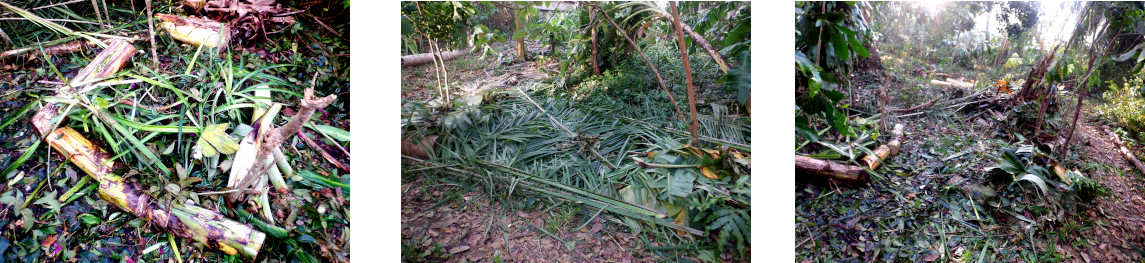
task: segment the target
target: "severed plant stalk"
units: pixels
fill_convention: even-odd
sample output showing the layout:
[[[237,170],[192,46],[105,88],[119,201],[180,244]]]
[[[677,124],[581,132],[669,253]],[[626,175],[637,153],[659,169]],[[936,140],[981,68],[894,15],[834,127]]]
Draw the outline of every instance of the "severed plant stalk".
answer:
[[[335,100],[337,96],[333,94],[322,98],[315,97],[313,87],[309,87],[304,91],[304,96],[300,101],[300,105],[301,109],[292,118],[288,123],[280,127],[270,129],[258,132],[264,135],[257,139],[261,141],[258,147],[258,152],[253,165],[246,176],[235,185],[232,189],[236,189],[240,190],[229,194],[228,199],[235,201],[241,201],[244,195],[242,190],[250,188],[254,183],[258,182],[257,178],[260,178],[273,163],[271,158],[274,154],[275,148],[279,147],[291,136],[298,132],[307,120],[308,121],[317,109],[327,106]],[[264,119],[261,121],[270,121]]]

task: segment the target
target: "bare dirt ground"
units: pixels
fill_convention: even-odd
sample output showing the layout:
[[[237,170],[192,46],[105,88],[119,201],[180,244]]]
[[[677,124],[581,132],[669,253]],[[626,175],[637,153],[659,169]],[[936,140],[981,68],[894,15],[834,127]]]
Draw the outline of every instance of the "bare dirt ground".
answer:
[[[1095,206],[1080,217],[1091,217],[1096,225],[1088,231],[1080,231],[1080,235],[1074,238],[1086,241],[1087,246],[1064,246],[1057,249],[1065,256],[1074,258],[1073,262],[1120,262],[1141,261],[1145,246],[1145,219],[1145,199],[1141,198],[1144,185],[1141,173],[1135,169],[1118,150],[1118,146],[1099,128],[1100,124],[1082,121],[1077,128],[1078,144],[1084,145],[1084,156],[1094,161],[1115,166],[1121,172],[1103,171],[1092,176],[1111,191],[1111,197],[1098,199]]]
[[[592,222],[576,231],[577,224],[586,220],[580,215],[574,217],[552,234],[569,243],[563,243],[542,231],[553,217],[541,212],[503,211],[501,202],[490,203],[488,198],[469,191],[450,204],[426,210],[458,189],[450,187],[437,190],[425,184],[424,179],[402,184],[402,242],[428,249],[440,246],[445,253],[439,253],[441,258],[433,259],[449,262],[494,262],[497,258],[505,262],[653,262],[652,258],[647,253],[638,251],[634,234],[621,231],[622,226],[604,219],[603,214],[595,218]]]

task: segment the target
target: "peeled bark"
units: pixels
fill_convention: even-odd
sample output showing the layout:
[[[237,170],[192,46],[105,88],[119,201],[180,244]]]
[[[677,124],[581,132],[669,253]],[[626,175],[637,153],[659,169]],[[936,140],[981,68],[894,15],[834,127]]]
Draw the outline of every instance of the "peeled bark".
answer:
[[[402,68],[416,66],[432,63],[434,59],[434,53],[423,53],[421,54],[417,54],[402,56],[401,59],[401,64]],[[444,60],[450,60],[470,53],[473,49],[467,49],[463,50],[458,50],[442,52],[441,58],[444,62]]]
[[[55,129],[55,124],[51,122],[59,115],[58,106],[50,104],[37,111],[30,121],[36,133],[70,161],[84,171],[99,184],[99,194],[100,198],[123,210],[149,221],[152,225],[180,237],[197,241],[208,247],[220,250],[230,255],[240,254],[248,258],[255,258],[265,238],[265,234],[252,228],[246,224],[228,219],[214,211],[188,204],[172,204],[166,208],[158,205],[142,191],[140,185],[113,173],[118,164],[112,161],[112,155],[97,147],[72,128],[66,127]],[[127,42],[120,40],[113,40],[109,47],[97,55],[88,66],[82,69],[70,82],[73,87],[79,88],[83,85],[89,85],[93,81],[113,75],[136,53],[136,49]],[[57,96],[70,96],[75,94],[75,90],[62,85],[57,91]]]
[[[904,132],[903,133],[904,126],[901,124],[896,124],[892,132],[892,139],[887,143],[876,148],[871,155],[869,155],[860,160],[859,163],[864,165],[873,170],[878,168],[885,159],[896,154],[899,150],[901,146],[901,142]]]
[[[806,179],[817,180],[834,180],[851,185],[861,185],[866,184],[868,180],[868,176],[862,167],[837,163],[825,160],[821,160],[805,156],[795,155],[795,167],[797,178],[801,176]]]

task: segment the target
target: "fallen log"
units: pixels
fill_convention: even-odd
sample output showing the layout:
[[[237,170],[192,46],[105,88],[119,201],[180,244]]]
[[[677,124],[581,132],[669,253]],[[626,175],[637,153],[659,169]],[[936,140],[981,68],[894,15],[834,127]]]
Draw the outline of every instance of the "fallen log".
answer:
[[[867,183],[868,177],[864,168],[858,166],[848,165],[813,158],[799,155],[795,155],[795,165],[796,175],[811,176],[806,179],[823,180],[835,180],[846,184],[855,185],[862,185]]]
[[[423,53],[421,54],[417,54],[402,56],[401,59],[401,68],[409,67],[432,63],[434,55],[433,53]],[[472,50],[471,47],[470,49],[449,51],[442,52],[441,58],[443,62],[445,60],[450,60],[463,55],[469,54]]]
[[[877,168],[885,159],[896,154],[901,146],[901,142],[903,135],[904,126],[901,124],[896,124],[892,132],[892,139],[887,143],[876,148],[871,155],[869,155],[860,160],[859,163],[864,165],[873,170]]]
[[[1109,130],[1107,126],[1102,126],[1102,130],[1109,135],[1125,158],[1139,170],[1143,174],[1145,174],[1145,165],[1126,147],[1117,134]]]
[[[953,79],[948,78],[946,81],[940,80],[931,80],[930,84],[941,85],[963,88],[972,88],[975,84],[976,83],[969,82],[965,82]]]
[[[112,159],[112,155],[99,148],[70,127],[57,128],[53,120],[59,116],[58,106],[50,104],[39,110],[30,120],[31,124],[38,136],[50,144],[57,152],[61,153],[98,183],[100,198],[123,210],[146,220],[158,228],[183,238],[194,240],[208,247],[220,250],[229,255],[240,255],[250,258],[255,258],[265,238],[265,234],[243,223],[231,220],[216,212],[190,204],[172,204],[167,207],[161,206],[141,190],[139,185],[114,173],[117,164]],[[113,40],[107,49],[98,54],[91,64],[82,69],[70,83],[75,84],[92,85],[91,81],[105,78],[114,74],[137,52],[133,46],[122,40]],[[71,96],[75,94],[75,90],[66,85],[57,88],[57,96]]]

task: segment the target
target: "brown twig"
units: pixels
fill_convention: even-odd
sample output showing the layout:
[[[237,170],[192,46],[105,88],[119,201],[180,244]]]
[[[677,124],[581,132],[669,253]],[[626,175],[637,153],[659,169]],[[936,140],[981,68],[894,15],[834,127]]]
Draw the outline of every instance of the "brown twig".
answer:
[[[298,131],[296,135],[301,138],[312,148],[318,150],[325,159],[332,164],[345,171],[349,172],[349,168],[347,165],[343,164],[330,154],[322,148],[314,141],[300,131]]]
[[[152,60],[153,63],[152,68],[158,68],[159,64],[156,48],[155,36],[154,27],[154,16],[151,4],[151,0],[145,0],[148,18],[148,30],[150,37]]]
[[[904,113],[909,112],[925,107],[932,105],[940,99],[936,98],[927,102],[910,108],[902,109],[890,109],[890,111],[892,111],[896,113]]]

